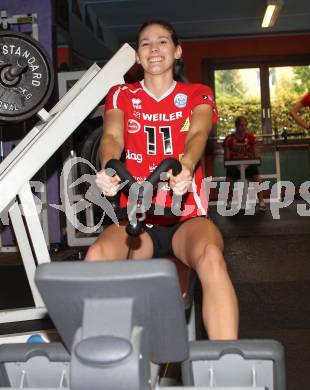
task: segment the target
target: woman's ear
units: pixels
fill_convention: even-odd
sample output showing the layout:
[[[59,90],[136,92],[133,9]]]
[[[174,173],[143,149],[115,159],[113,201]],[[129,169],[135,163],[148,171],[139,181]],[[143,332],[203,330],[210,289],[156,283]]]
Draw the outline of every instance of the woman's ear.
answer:
[[[137,64],[141,64],[141,62],[139,58],[138,54],[136,54],[136,60]]]
[[[182,55],[182,48],[179,44],[176,48],[175,55],[175,59],[180,59]]]

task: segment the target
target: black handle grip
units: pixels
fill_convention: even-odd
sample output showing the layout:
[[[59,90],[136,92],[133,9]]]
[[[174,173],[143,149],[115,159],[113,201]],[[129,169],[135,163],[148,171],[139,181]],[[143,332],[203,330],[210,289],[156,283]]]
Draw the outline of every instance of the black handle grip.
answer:
[[[161,173],[166,172],[171,169],[172,169],[172,171],[174,176],[180,173],[182,169],[182,165],[181,164],[177,159],[173,158],[168,158],[164,160],[156,167],[156,168],[148,177],[146,180],[150,182],[153,185],[157,184],[160,180],[160,177]]]
[[[127,185],[126,185],[128,188],[136,182],[132,175],[128,172],[124,165],[120,160],[116,159],[112,159],[107,162],[105,169],[113,169],[117,174],[120,178],[122,182],[124,182],[128,181]],[[109,174],[109,172],[106,173]]]
[[[176,158],[169,158],[162,161],[148,177],[145,181],[148,183],[141,184],[137,183],[121,161],[114,159],[109,160],[106,165],[106,170],[113,169],[113,173],[107,171],[107,174],[118,174],[123,183],[127,181],[126,187],[135,193],[136,191],[137,199],[137,204],[132,205],[134,212],[131,216],[131,212],[127,215],[128,208],[125,208],[116,210],[117,214],[120,219],[127,217],[129,222],[126,228],[126,232],[131,236],[137,236],[141,234],[143,230],[143,226],[142,222],[138,220],[135,214],[138,208],[143,210],[144,202],[147,202],[150,196],[152,196],[153,190],[153,186],[159,182],[161,178],[161,174],[170,170],[176,175],[180,173],[182,169],[181,163]],[[171,208],[164,208],[164,215],[172,217],[178,215],[182,200],[182,196],[174,196],[174,201]],[[154,207],[151,206],[150,210],[145,211],[154,214]]]

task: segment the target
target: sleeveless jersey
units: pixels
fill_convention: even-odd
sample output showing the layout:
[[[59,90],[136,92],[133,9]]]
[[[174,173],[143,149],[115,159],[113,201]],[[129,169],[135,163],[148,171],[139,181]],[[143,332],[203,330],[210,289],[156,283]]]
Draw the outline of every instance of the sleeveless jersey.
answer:
[[[243,138],[241,139],[237,138],[235,134],[236,133],[233,133],[227,136],[224,142],[224,145],[226,145],[230,151],[230,156],[232,160],[243,159],[248,159],[253,157],[252,150],[253,150],[253,146],[256,142],[255,136],[251,133],[246,132]]]
[[[117,85],[110,89],[105,102],[105,111],[113,109],[121,109],[124,114],[124,132],[125,166],[135,179],[139,182],[143,182],[163,159],[170,157],[180,159],[184,152],[185,142],[188,132],[192,115],[192,111],[197,105],[204,104],[210,105],[213,110],[213,122],[217,123],[218,117],[212,91],[209,87],[201,84],[190,84],[175,82],[161,98],[156,98],[145,86],[143,81],[137,83]],[[203,189],[203,181],[202,168],[199,164],[194,173],[193,180],[190,190],[183,198],[183,216],[173,219],[173,223],[177,221],[199,215],[207,215],[207,201]],[[166,182],[159,185],[154,203],[170,207],[172,199],[172,192]],[[148,216],[149,223],[163,224],[172,223],[169,218],[155,217]],[[122,194],[121,199],[121,206],[126,208],[127,198]]]

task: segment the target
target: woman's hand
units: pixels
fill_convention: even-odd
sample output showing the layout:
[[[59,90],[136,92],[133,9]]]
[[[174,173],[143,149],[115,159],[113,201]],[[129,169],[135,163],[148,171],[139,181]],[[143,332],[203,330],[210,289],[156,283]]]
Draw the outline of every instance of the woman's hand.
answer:
[[[104,195],[109,197],[114,196],[117,194],[118,188],[121,181],[121,180],[118,175],[110,176],[107,174],[105,169],[102,170],[97,172],[95,181],[97,185],[101,190],[103,194]]]
[[[192,182],[193,175],[192,170],[193,169],[189,169],[185,164],[183,164],[181,160],[182,167],[182,171],[177,175],[173,177],[172,170],[168,171],[169,183],[170,187],[176,195],[184,195],[189,189]]]

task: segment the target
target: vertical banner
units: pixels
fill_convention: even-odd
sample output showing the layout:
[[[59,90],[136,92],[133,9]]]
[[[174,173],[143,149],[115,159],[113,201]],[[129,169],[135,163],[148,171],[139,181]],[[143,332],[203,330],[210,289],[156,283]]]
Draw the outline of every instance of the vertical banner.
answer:
[[[45,48],[49,54],[52,59],[53,50],[52,37],[53,12],[52,7],[52,0],[1,0],[0,5],[0,10],[4,10],[7,11],[8,17],[16,15],[25,15],[35,13],[37,14],[38,32],[40,42]],[[27,33],[31,32],[31,24],[22,24],[13,26],[11,30],[23,32]]]
[[[53,59],[53,7],[52,0],[0,0],[0,10],[7,12],[8,19],[17,16],[25,16],[33,14],[37,14],[37,25],[38,39],[41,45],[45,48],[51,59]],[[48,204],[54,203],[59,204],[59,174],[57,167],[56,158],[52,158],[47,165],[47,173],[48,179],[46,185]],[[48,206],[48,215],[49,237],[50,243],[59,243],[61,240],[60,225],[60,217],[58,211]],[[19,141],[24,135],[22,127],[17,125],[15,133],[19,133],[12,139],[12,134],[7,138],[3,133],[3,143],[4,155],[7,155],[10,151]],[[32,34],[33,25],[30,23],[20,23],[10,25],[9,28],[11,31]],[[4,229],[2,237],[3,241],[3,245],[10,245],[12,242],[11,234],[9,229]],[[31,127],[23,130],[28,131],[32,128]]]

